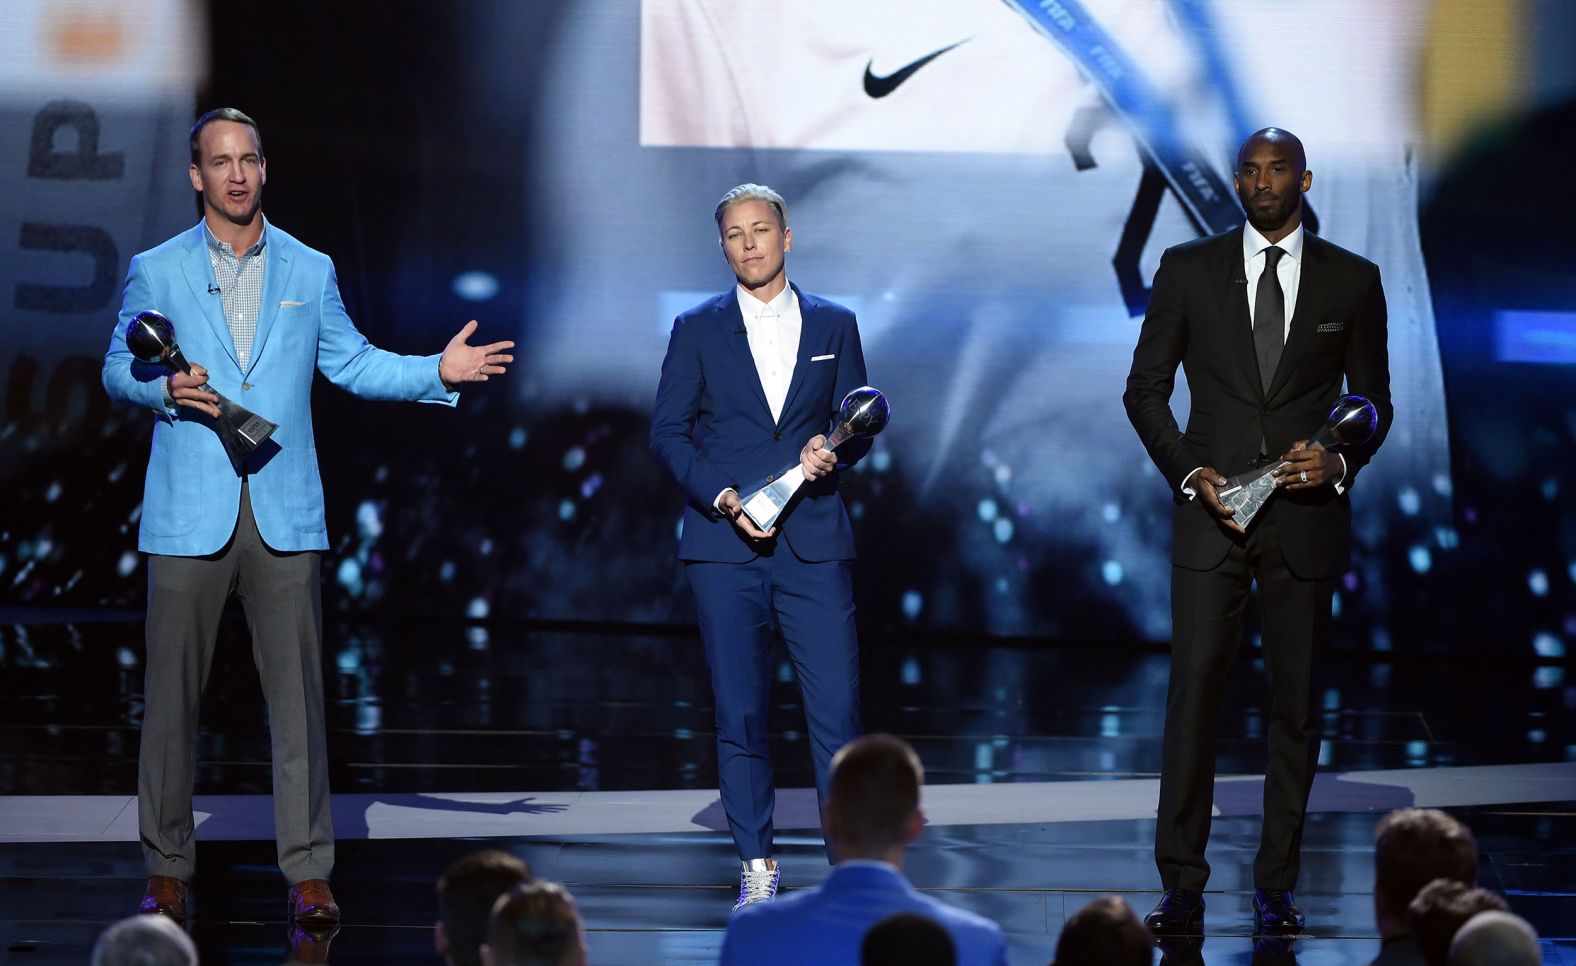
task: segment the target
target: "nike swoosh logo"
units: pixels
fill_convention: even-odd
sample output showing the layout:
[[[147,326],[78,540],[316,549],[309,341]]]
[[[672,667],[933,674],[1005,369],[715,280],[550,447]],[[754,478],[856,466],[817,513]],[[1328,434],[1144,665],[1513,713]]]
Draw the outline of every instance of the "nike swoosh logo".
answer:
[[[919,70],[932,61],[943,54],[967,41],[962,40],[921,57],[887,76],[877,76],[872,72],[873,58],[867,65],[863,80],[864,91],[871,99],[878,99],[887,96]]]

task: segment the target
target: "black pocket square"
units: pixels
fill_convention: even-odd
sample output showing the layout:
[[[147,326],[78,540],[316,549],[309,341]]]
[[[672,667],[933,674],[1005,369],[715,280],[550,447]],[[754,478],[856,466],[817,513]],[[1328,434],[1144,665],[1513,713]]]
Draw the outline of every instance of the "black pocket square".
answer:
[[[1316,331],[1321,334],[1326,333],[1337,333],[1343,331],[1346,326],[1346,322],[1326,322],[1318,325]]]

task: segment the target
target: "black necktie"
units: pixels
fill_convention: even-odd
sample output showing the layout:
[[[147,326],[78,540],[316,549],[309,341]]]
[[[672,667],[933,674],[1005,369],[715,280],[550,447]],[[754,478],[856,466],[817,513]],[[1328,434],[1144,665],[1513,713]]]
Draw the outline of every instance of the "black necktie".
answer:
[[[1285,298],[1278,276],[1278,261],[1285,251],[1273,246],[1265,250],[1265,265],[1259,279],[1255,296],[1253,325],[1256,354],[1264,393],[1268,393],[1283,350],[1285,323]]]

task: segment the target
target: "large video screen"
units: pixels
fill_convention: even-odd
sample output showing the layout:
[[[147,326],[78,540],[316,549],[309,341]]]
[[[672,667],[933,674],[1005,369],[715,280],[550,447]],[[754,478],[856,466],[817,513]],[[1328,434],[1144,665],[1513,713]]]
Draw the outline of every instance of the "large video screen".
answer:
[[[1575,637],[1576,297],[1569,237],[1550,224],[1561,189],[1526,180],[1523,161],[1570,147],[1576,78],[1557,53],[1576,16],[1547,3],[1485,13],[1480,5],[1372,0],[967,0],[963,2],[647,0],[643,2],[421,5],[384,36],[364,33],[355,4],[306,15],[147,3],[188,37],[135,97],[84,70],[62,36],[105,57],[90,19],[63,28],[45,4],[10,45],[33,45],[27,84],[10,85],[0,106],[0,278],[6,290],[0,599],[21,604],[138,606],[147,572],[134,546],[151,416],[108,404],[96,382],[129,256],[194,223],[184,132],[196,110],[231,103],[258,118],[270,167],[263,209],[273,222],[334,257],[351,316],[380,346],[435,353],[467,318],[519,344],[513,372],[465,395],[456,412],[357,401],[323,384],[314,397],[333,546],[325,559],[330,609],[342,614],[685,623],[692,615],[675,547],[683,496],[645,452],[650,407],[673,316],[732,285],[710,216],[720,194],[744,180],[771,184],[788,198],[791,281],[857,311],[871,381],[889,396],[893,422],[844,486],[861,549],[855,578],[862,623],[879,630],[1158,642],[1168,637],[1170,495],[1124,415],[1121,394],[1158,260],[1167,247],[1241,224],[1230,176],[1237,142],[1267,124],[1295,131],[1309,149],[1309,227],[1380,265],[1388,301],[1395,429],[1353,490],[1355,558],[1337,594],[1338,640],[1360,649],[1487,647],[1554,657]],[[245,26],[258,40],[244,49],[201,39]],[[1188,390],[1180,379],[1172,409],[1185,421]]]

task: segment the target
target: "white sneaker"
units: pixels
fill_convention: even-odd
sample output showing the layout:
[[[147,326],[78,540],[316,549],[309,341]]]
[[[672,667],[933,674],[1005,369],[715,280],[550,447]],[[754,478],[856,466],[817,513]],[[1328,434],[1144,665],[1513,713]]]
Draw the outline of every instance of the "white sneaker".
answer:
[[[752,904],[769,901],[776,897],[780,880],[780,868],[777,862],[771,859],[753,859],[742,862],[740,892],[734,907],[734,911]]]

